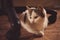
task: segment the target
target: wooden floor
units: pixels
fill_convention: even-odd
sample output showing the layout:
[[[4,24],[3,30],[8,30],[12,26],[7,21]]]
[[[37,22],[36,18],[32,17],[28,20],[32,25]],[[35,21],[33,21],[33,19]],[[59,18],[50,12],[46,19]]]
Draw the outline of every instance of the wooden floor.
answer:
[[[55,23],[51,25],[49,25],[45,31],[45,35],[44,36],[40,38],[41,37],[37,38],[24,39],[22,40],[60,40],[60,10],[57,10],[58,14],[57,12],[57,19]],[[6,35],[8,31],[11,27],[10,26],[10,22],[9,24],[8,17],[4,15],[2,16],[0,16],[0,40],[7,40]],[[25,29],[21,28],[21,37],[24,37],[22,36],[27,37],[28,37],[32,35],[33,34],[28,33]]]

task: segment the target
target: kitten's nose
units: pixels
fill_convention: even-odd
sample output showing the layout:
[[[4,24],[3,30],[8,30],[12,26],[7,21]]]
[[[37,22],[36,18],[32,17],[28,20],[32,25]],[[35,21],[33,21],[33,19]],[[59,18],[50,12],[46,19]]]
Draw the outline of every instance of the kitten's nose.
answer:
[[[34,23],[34,19],[32,19],[31,21],[32,25]]]

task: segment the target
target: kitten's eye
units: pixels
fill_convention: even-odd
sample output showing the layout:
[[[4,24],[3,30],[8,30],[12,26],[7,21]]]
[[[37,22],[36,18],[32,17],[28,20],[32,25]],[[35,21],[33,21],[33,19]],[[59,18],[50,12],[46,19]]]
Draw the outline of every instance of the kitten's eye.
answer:
[[[39,17],[37,16],[34,17],[35,19]]]

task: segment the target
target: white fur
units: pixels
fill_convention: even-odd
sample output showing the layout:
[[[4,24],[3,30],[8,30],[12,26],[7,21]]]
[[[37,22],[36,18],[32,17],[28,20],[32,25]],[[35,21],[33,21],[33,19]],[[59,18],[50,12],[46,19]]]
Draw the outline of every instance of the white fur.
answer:
[[[46,11],[43,7],[43,12],[45,15],[45,20],[43,24],[43,26],[45,29],[48,25],[48,18],[46,12]]]

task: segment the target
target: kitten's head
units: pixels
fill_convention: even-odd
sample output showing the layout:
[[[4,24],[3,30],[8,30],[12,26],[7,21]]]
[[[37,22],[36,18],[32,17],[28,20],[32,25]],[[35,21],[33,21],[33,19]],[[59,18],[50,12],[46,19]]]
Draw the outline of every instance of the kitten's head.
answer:
[[[26,14],[27,12],[27,17],[31,24],[32,23],[36,23],[40,18],[41,22],[44,18],[45,14],[43,12],[43,8],[42,7],[36,8],[38,7],[31,7],[31,8],[27,6],[25,7],[27,7]]]

